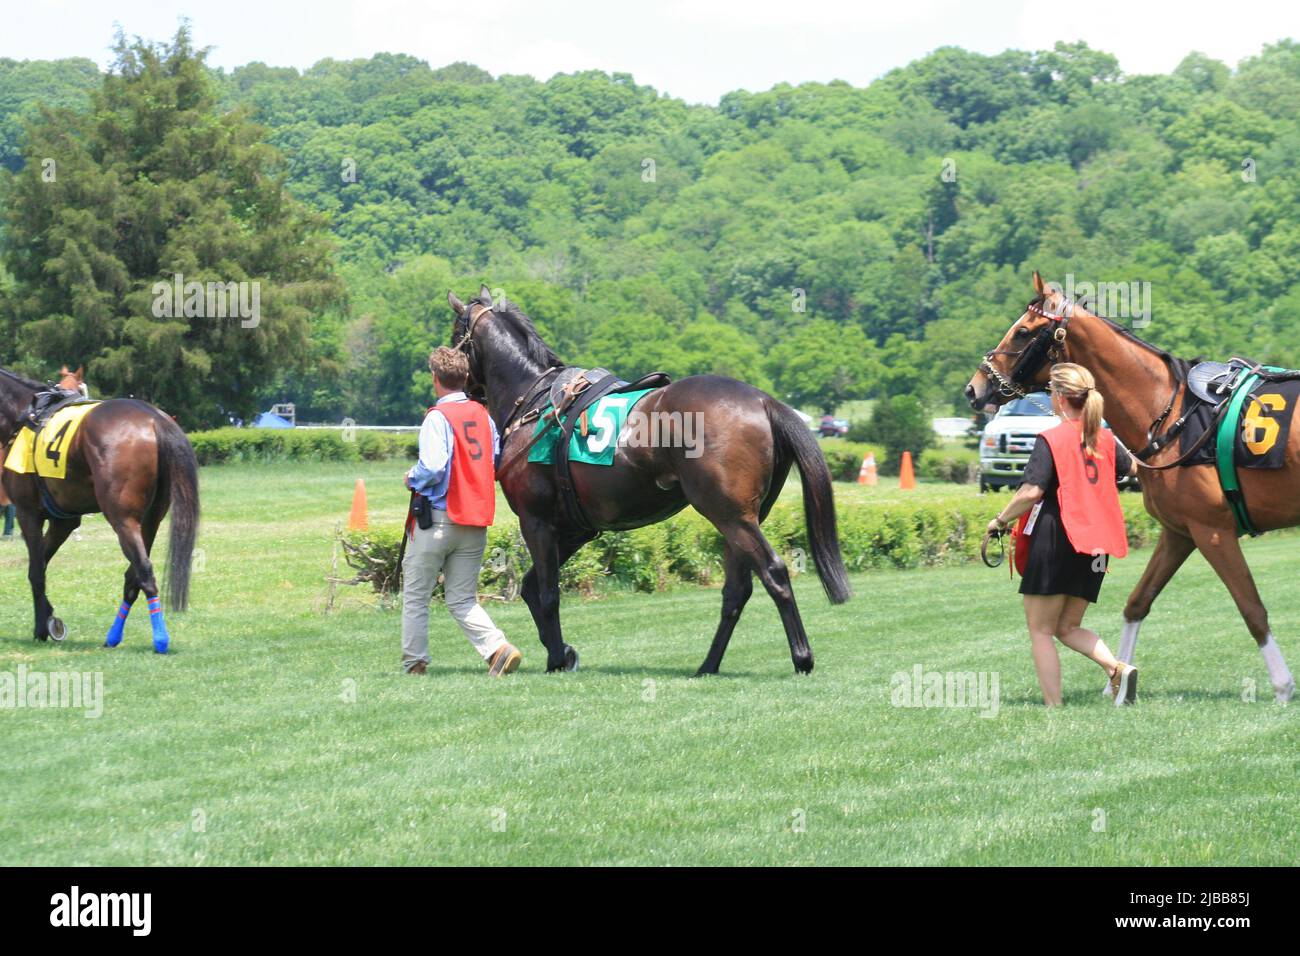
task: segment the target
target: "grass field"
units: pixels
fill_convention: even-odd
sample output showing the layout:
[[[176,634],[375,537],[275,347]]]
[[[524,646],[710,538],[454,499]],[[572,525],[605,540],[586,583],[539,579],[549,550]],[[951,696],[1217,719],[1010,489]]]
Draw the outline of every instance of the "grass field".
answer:
[[[1050,713],[1041,707],[1016,597],[1005,573],[974,567],[856,575],[854,601],[832,609],[810,576],[796,584],[818,665],[811,677],[795,677],[775,609],[761,592],[750,602],[718,678],[689,679],[706,652],[720,606],[717,591],[686,589],[655,595],[613,593],[565,604],[566,637],[583,652],[581,673],[549,676],[525,606],[493,604],[489,611],[526,653],[519,674],[493,682],[440,607],[433,613],[435,663],[425,679],[398,673],[398,617],[349,590],[331,615],[323,612],[332,527],[346,515],[354,478],[366,476],[373,522],[398,522],[406,500],[392,463],[358,465],[228,466],[203,471],[204,515],[191,612],[171,619],[174,653],[153,655],[141,605],[116,651],[99,647],[116,606],[124,563],[106,524],[94,517],[52,565],[51,597],[71,633],[63,645],[33,644],[22,545],[0,543],[0,671],[103,671],[106,706],[97,720],[73,710],[0,709],[0,864],[1190,864],[1295,864],[1300,709],[1274,705],[1261,660],[1222,587],[1202,560],[1194,557],[1154,612],[1139,645],[1143,694],[1139,706],[1118,711],[1103,702],[1096,666],[1063,650],[1066,707]],[[970,708],[902,708],[891,705],[891,675],[922,669],[997,673],[1001,688],[995,717]],[[1300,664],[1300,594],[1294,590],[1296,538],[1275,538],[1247,544],[1284,650]],[[1141,553],[1118,564],[1091,622],[1115,645],[1122,601],[1146,559]],[[1258,685],[1258,702],[1242,700],[1249,681]]]

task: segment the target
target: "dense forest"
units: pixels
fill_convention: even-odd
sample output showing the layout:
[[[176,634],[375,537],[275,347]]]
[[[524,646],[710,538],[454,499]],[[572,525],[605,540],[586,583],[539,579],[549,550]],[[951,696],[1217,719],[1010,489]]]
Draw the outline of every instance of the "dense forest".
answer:
[[[94,384],[188,405],[190,423],[209,424],[287,399],[305,419],[407,424],[428,404],[424,356],[450,334],[447,288],[467,294],[484,282],[521,305],[564,359],[620,371],[719,372],[747,379],[810,411],[855,399],[918,395],[937,412],[957,407],[973,366],[1026,304],[1032,268],[1059,282],[1149,284],[1138,333],[1181,354],[1241,355],[1300,366],[1300,44],[1282,40],[1234,68],[1193,52],[1169,75],[1123,75],[1114,57],[1081,43],[987,56],[946,47],[860,88],[838,82],[726,94],[715,108],[669,98],[623,74],[579,73],[539,81],[459,63],[437,69],[404,54],[319,63],[305,72],[253,63],[228,73],[208,68],[184,29],[166,45],[119,39],[118,61],[107,75],[88,60],[0,62],[1,362],[35,372],[85,361]],[[214,197],[242,229],[277,237],[243,249],[231,238],[205,262],[220,275],[273,277],[280,310],[255,349],[226,362],[227,339],[192,342],[193,329],[152,327],[139,291],[184,264],[199,272],[213,240],[189,224]],[[78,230],[65,205],[92,202],[67,191],[52,214],[33,164],[61,148],[102,172],[116,211],[174,203],[141,252],[116,271],[65,254]],[[153,129],[163,88],[186,119],[155,139],[148,165],[114,128]],[[236,367],[219,402],[167,384],[190,374],[201,386]],[[211,168],[189,169],[175,142],[182,127],[193,155],[223,143]],[[160,189],[152,171],[166,168],[195,195]],[[174,249],[177,222],[194,234],[183,256]],[[108,226],[100,253],[127,241]],[[47,236],[64,227],[66,244],[55,250]]]

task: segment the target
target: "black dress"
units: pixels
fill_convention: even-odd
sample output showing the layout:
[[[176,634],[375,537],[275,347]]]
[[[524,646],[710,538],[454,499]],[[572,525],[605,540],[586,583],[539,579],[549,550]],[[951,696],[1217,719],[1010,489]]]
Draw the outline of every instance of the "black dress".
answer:
[[[1025,484],[1039,486],[1044,492],[1041,508],[1032,530],[1029,555],[1019,589],[1020,594],[1039,595],[1065,595],[1083,598],[1093,603],[1097,601],[1109,557],[1104,559],[1100,569],[1094,569],[1095,556],[1074,551],[1060,517],[1059,483],[1050,446],[1040,434],[1025,469],[1023,480]],[[1117,442],[1115,448],[1117,478],[1127,475],[1131,467],[1131,455]]]

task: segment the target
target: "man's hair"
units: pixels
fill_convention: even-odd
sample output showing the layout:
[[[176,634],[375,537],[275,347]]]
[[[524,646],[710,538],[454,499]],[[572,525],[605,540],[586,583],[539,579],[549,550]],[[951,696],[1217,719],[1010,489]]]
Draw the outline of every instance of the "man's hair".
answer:
[[[467,357],[462,351],[445,346],[440,346],[431,353],[429,359],[429,367],[440,384],[447,388],[456,389],[464,389],[467,383],[469,371]]]

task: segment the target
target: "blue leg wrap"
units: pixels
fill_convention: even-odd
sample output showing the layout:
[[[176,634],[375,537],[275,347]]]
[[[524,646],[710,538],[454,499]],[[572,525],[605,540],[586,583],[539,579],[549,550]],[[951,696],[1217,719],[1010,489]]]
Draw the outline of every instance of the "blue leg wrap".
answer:
[[[160,600],[157,596],[149,598],[148,604],[153,635],[153,644],[156,652],[162,654],[167,653],[170,639],[164,620]]]
[[[105,646],[112,648],[117,646],[122,642],[124,628],[131,606],[124,601],[118,610],[117,615],[107,634]]]

